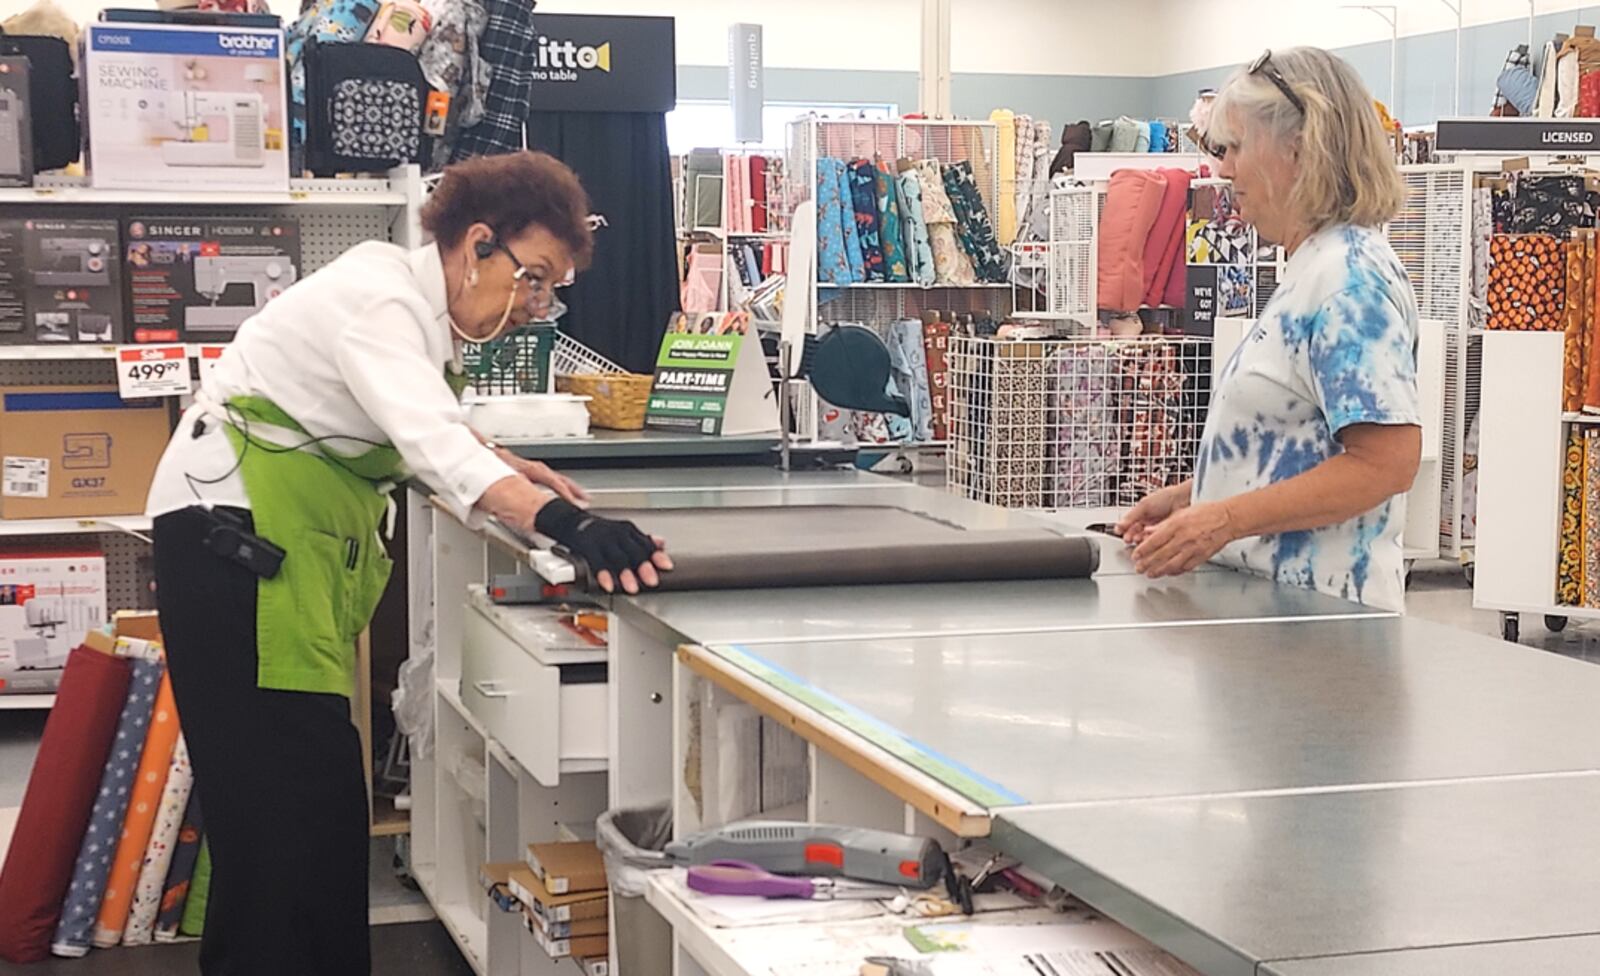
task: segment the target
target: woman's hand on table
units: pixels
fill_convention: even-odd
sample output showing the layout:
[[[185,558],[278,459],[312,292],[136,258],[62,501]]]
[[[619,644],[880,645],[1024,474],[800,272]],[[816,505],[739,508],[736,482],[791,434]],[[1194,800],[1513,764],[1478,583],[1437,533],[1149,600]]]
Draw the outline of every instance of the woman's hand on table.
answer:
[[[575,481],[556,471],[542,462],[523,458],[503,448],[496,448],[496,454],[517,473],[534,484],[548,488],[567,501],[581,508],[589,506],[590,497],[586,490]]]
[[[1212,502],[1186,506],[1168,516],[1146,532],[1132,553],[1134,568],[1140,574],[1152,579],[1184,574],[1198,568],[1235,538],[1233,516],[1225,503]]]
[[[1190,505],[1192,493],[1192,482],[1187,480],[1151,493],[1133,507],[1117,524],[1117,533],[1129,546],[1136,546],[1143,542],[1155,527]]]
[[[562,499],[553,498],[540,508],[533,525],[536,530],[560,543],[584,561],[594,575],[596,583],[608,594],[619,588],[631,595],[639,593],[642,587],[653,588],[660,585],[660,573],[671,571],[673,566],[662,539],[645,534],[630,521],[611,519],[589,513]]]

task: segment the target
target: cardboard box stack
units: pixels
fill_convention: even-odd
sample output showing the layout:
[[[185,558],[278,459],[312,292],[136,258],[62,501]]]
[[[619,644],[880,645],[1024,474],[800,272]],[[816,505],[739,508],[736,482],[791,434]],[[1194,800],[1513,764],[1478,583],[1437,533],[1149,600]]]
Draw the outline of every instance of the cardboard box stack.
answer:
[[[550,958],[605,959],[609,953],[609,891],[603,859],[593,842],[529,844],[526,863],[510,870],[508,881],[513,896],[520,902],[527,928]]]

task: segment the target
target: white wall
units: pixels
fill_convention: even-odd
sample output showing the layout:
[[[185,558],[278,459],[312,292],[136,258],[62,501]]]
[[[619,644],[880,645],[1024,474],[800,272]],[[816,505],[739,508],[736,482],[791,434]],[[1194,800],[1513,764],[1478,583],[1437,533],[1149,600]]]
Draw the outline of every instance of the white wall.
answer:
[[[1042,75],[1086,75],[1146,77],[1166,71],[1162,61],[1163,31],[1176,29],[1170,7],[1191,5],[1192,0],[952,0],[952,71],[956,73],[996,73]]]

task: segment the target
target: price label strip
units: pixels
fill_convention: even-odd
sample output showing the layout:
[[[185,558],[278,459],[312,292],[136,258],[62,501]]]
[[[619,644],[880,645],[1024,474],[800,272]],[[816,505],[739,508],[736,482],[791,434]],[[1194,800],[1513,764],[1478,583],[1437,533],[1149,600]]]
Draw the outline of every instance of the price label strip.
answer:
[[[227,347],[226,345],[202,345],[199,349],[199,356],[200,372],[202,377],[216,367]]]
[[[49,497],[49,459],[8,456],[0,460],[0,496],[8,497],[44,499]]]
[[[175,396],[191,392],[192,386],[187,349],[182,345],[163,345],[159,346],[123,346],[118,348],[118,371],[119,393],[123,399]]]

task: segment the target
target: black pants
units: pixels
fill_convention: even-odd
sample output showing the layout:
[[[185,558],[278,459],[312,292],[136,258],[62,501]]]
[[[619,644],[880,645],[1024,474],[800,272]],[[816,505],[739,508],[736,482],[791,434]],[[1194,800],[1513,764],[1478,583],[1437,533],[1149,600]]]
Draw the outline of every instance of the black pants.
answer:
[[[213,870],[200,961],[203,976],[363,976],[371,971],[368,920],[368,814],[359,739],[343,696],[267,690],[257,688],[256,577],[243,567],[215,555],[203,546],[210,521],[193,507],[158,517],[154,524],[154,565],[160,618],[172,682],[200,796]]]

